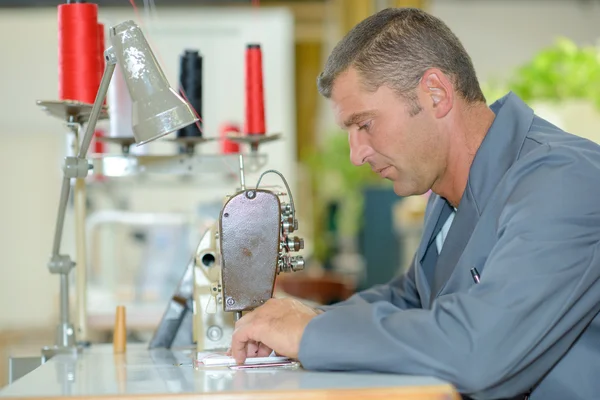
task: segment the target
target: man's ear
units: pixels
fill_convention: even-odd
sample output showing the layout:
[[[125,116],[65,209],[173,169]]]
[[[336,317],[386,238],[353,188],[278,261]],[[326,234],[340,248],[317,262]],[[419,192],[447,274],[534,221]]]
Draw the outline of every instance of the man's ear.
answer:
[[[426,107],[429,104],[434,111],[434,115],[438,118],[442,118],[446,116],[453,107],[454,97],[453,87],[447,76],[439,69],[432,68],[426,71],[423,76],[420,83],[421,89],[425,94]]]

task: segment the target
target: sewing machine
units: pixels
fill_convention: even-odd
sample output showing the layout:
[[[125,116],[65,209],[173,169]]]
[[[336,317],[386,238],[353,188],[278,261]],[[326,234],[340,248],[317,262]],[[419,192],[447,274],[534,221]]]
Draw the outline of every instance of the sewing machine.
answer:
[[[272,297],[276,278],[279,273],[304,269],[304,259],[300,256],[291,254],[304,248],[303,239],[291,235],[298,227],[292,194],[283,176],[278,171],[270,170],[262,174],[255,188],[245,188],[242,164],[241,169],[241,189],[226,198],[217,221],[205,232],[150,343],[150,348],[186,346],[195,343],[198,350],[226,349],[230,344],[235,322],[241,317],[243,312],[255,309]],[[279,174],[286,187],[288,193],[259,188],[262,177],[268,173]],[[282,200],[289,196],[289,203]]]

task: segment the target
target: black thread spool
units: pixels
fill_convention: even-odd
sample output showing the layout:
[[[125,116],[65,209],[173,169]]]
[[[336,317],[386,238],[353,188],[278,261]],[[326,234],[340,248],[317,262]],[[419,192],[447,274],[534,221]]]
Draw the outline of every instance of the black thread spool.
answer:
[[[202,58],[197,50],[186,50],[180,59],[180,90],[185,98],[191,105],[197,114],[199,120],[197,124],[192,124],[180,129],[177,133],[177,138],[188,137],[202,137],[202,133],[198,127],[202,127]]]

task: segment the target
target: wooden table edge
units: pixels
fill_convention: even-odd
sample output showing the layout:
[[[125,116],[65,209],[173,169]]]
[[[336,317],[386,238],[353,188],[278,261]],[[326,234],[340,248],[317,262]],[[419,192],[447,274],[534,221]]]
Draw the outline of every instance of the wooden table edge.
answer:
[[[461,400],[461,397],[451,384],[440,385],[393,387],[359,388],[352,389],[348,388],[332,389],[302,389],[292,390],[227,392],[197,393],[193,392],[185,393],[128,394],[91,395],[23,397],[4,397],[0,399],[11,399],[20,400],[38,398],[46,398],[70,400],[80,400],[93,398],[105,400],[143,400],[166,399],[180,400],[190,398],[204,400],[252,400],[256,399],[267,400],[287,400],[291,399],[312,400],[322,399],[333,400],[384,399],[415,400]]]

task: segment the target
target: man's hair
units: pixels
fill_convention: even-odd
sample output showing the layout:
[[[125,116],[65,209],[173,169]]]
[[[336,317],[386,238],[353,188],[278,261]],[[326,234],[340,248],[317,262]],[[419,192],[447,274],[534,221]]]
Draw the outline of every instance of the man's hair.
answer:
[[[412,115],[421,111],[414,91],[427,68],[438,68],[450,78],[456,90],[468,103],[485,102],[485,98],[479,85],[471,59],[459,40],[443,21],[421,10],[413,8],[388,8],[369,17],[358,24],[338,43],[328,58],[324,70],[318,77],[318,90],[326,99],[330,97],[335,79],[352,66],[359,72],[362,82],[368,90],[376,91],[381,85],[387,85],[409,101]]]

